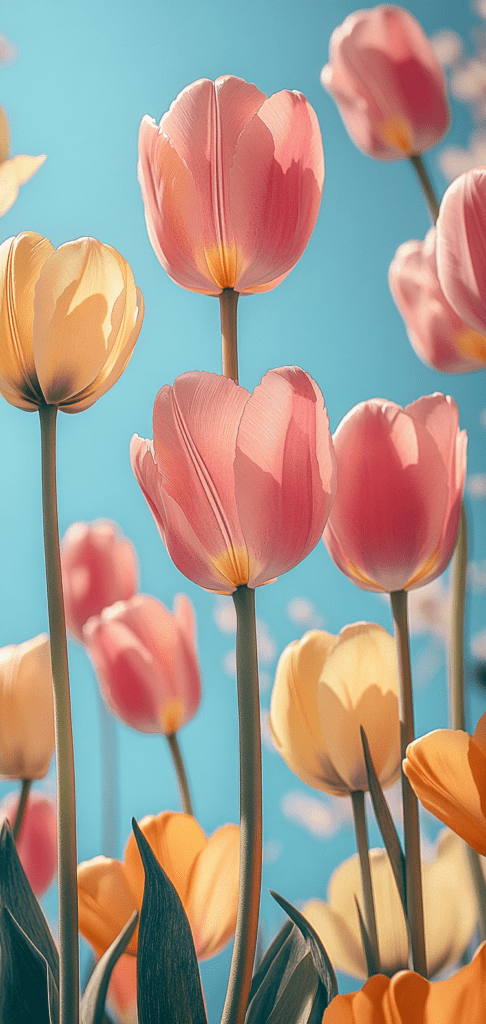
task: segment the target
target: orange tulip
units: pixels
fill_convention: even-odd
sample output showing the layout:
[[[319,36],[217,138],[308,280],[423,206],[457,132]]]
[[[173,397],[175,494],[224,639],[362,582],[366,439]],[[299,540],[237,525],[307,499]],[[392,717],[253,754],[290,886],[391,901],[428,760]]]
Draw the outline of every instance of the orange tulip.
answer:
[[[480,719],[472,737],[461,730],[436,730],[412,742],[407,748],[403,769],[419,799],[424,806],[463,838],[480,854],[486,856],[486,714]]]
[[[78,412],[88,408],[118,380],[131,356],[143,320],[143,299],[135,284],[130,266],[115,249],[92,238],[83,238],[67,243],[55,250],[49,240],[33,232],[25,232],[3,242],[0,249],[0,392],[12,405],[31,412],[46,404],[56,406],[67,412]]]
[[[49,638],[44,633],[19,645],[11,645],[0,649],[0,776],[11,779],[39,779],[45,776],[48,770],[54,749],[54,721],[52,677]]]
[[[163,812],[157,816],[147,816],[139,824],[155,855],[176,889],[188,917],[198,958],[206,959],[216,955],[233,936],[236,922],[239,866],[239,828],[232,824],[221,826],[208,840],[195,819],[189,815],[172,812]],[[78,865],[79,929],[92,946],[100,957],[119,933],[134,909],[141,910],[144,886],[144,870],[133,833],[126,846],[124,863],[101,856]],[[127,949],[128,953],[136,954],[138,934],[137,929]]]
[[[430,982],[412,971],[403,971],[390,978],[380,975],[375,975],[367,981],[360,992],[336,996],[325,1011],[322,1024],[484,1024],[485,1015],[486,963],[486,943],[482,943],[471,962],[445,981]]]
[[[10,132],[7,118],[4,109],[0,105],[0,217],[8,212],[18,197],[19,188],[30,179],[46,159],[45,155],[36,156],[24,155],[16,155],[10,159]],[[0,51],[0,63],[2,55]]]

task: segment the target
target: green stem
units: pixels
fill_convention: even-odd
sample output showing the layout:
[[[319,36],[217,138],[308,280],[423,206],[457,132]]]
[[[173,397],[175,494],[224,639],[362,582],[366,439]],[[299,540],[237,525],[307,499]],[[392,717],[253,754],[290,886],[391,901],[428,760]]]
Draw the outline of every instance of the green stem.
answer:
[[[407,915],[410,928],[413,967],[416,972],[427,977],[423,908],[418,800],[402,770],[402,783],[406,876]],[[408,626],[407,595],[406,591],[397,591],[390,594],[395,631],[399,682],[399,698],[402,760],[404,758],[407,746],[414,738],[414,716]]]
[[[57,507],[56,466],[56,406],[39,406],[41,433],[43,514],[47,589],[53,682],[57,773],[59,929],[60,976],[59,999],[59,1024],[79,1024],[79,975],[76,832],[74,756],[73,747],[66,630],[62,586]]]
[[[183,812],[189,815],[194,815],[188,782],[182,755],[176,733],[173,733],[166,736],[173,760],[179,787]]]
[[[452,729],[465,730],[464,669],[464,625],[468,547],[467,519],[463,504],[461,511],[460,524],[453,558],[452,576],[451,636],[449,652],[449,685],[450,703],[449,716]]]
[[[424,163],[422,156],[418,154],[410,155],[410,161],[417,175],[431,218],[433,224],[436,223],[439,213],[439,203]]]
[[[223,375],[232,378],[238,384],[237,323],[237,306],[239,295],[233,288],[225,288],[219,296],[220,305],[222,343],[222,361]]]
[[[103,855],[110,858],[116,858],[117,850],[118,794],[118,769],[116,723],[115,718],[106,706],[98,686],[101,757],[102,822],[102,843],[101,850]]]
[[[20,800],[15,820],[12,829],[12,836],[15,842],[17,842],[19,838],[23,821],[29,795],[32,783],[32,779],[22,779]]]
[[[372,962],[368,965],[370,977],[381,972],[372,882],[370,864],[365,802],[365,795],[363,791],[359,790],[351,792],[352,807],[361,874],[364,914],[364,918],[372,952]]]
[[[239,720],[240,765],[240,870],[238,907],[235,938],[228,986],[221,1024],[243,1024],[251,981],[257,938],[261,880],[262,844],[262,792],[260,718],[254,590],[244,585],[238,587],[233,596],[237,618],[236,652]]]

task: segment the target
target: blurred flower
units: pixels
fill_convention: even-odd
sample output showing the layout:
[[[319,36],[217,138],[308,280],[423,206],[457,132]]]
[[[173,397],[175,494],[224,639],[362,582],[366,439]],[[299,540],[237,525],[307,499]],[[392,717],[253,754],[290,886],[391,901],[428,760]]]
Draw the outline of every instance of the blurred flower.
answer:
[[[55,251],[49,240],[33,232],[24,232],[0,244],[0,329],[2,340],[0,351],[0,393],[14,406],[31,412],[44,404],[59,406],[64,412],[79,412],[89,407],[117,381],[128,362],[140,330],[143,317],[143,298],[135,285],[131,268],[115,249],[92,238],[83,238],[66,243]]]
[[[334,998],[324,1013],[322,1024],[484,1024],[484,990],[486,967],[486,943],[482,943],[471,962],[446,980],[432,982],[411,971],[401,971],[391,979],[382,975],[375,975],[367,981],[360,992],[339,995]]]
[[[184,288],[216,296],[227,287],[244,294],[270,290],[286,277],[302,255],[317,220],[324,178],[324,162],[320,129],[314,110],[300,92],[281,91],[268,99],[257,87],[231,75],[212,81],[203,78],[184,88],[158,125],[146,115],[140,125],[138,170],[149,237],[157,257],[171,278]]]
[[[252,395],[227,377],[201,372],[186,373],[158,393],[154,408],[154,443],[134,436],[131,445],[132,466],[170,555],[180,571],[205,589],[230,594],[243,583],[254,589],[294,567],[314,548],[324,527],[335,492],[335,464],[326,408],[319,388],[308,374],[294,366],[269,371]]]
[[[439,281],[446,298],[457,314],[476,331],[486,335],[486,167],[475,169],[461,175],[448,187],[442,200],[437,225],[437,265]]]
[[[128,725],[143,732],[172,734],[188,722],[196,713],[201,697],[201,683],[196,653],[194,613],[191,601],[183,594],[175,598],[173,615],[155,597],[139,594],[126,601],[119,601],[88,621],[84,631],[86,647],[99,678],[102,693],[111,710]]]
[[[403,768],[416,794],[423,806],[461,836],[480,854],[486,856],[486,714],[481,717],[472,737],[461,730],[436,730],[412,742],[407,748]]]
[[[486,163],[486,133],[481,129],[470,134],[467,148],[456,146],[449,146],[442,149],[438,155],[438,161],[440,169],[446,180],[451,181],[461,174]]]
[[[119,601],[125,601],[136,594],[138,583],[138,565],[136,553],[132,544],[121,532],[117,525],[106,520],[97,520],[91,523],[78,522],[71,525],[66,532],[61,543],[61,555],[64,601],[67,628],[80,643],[84,643],[83,628],[91,616],[100,615],[103,609]]]
[[[380,5],[371,9],[359,10],[349,15],[330,37],[329,62],[322,70],[321,83],[333,96],[350,137],[359,148],[368,155],[381,160],[393,160],[419,154],[437,144],[449,127],[449,112],[444,75],[432,46],[419,24],[409,11],[397,6]]]
[[[477,923],[477,910],[465,845],[454,833],[443,829],[438,842],[435,860],[422,864],[424,911],[428,972],[432,976],[456,964],[472,939]],[[328,903],[315,899],[305,905],[302,912],[318,933],[335,968],[357,978],[366,978],[368,973],[361,937],[356,901],[361,902],[361,876],[358,854],[341,864],[332,874],[328,891]],[[390,976],[407,967],[409,946],[403,910],[387,853],[382,849],[369,851],[382,972]]]
[[[461,56],[463,46],[463,42],[459,34],[452,30],[444,29],[434,33],[429,41],[442,68],[453,65]]]
[[[19,835],[16,844],[19,857],[35,896],[39,899],[51,885],[57,869],[57,814],[55,801],[36,791],[31,791],[28,798]],[[8,820],[12,828],[15,822],[19,803],[19,793],[9,793],[0,804],[0,821]]]
[[[0,649],[0,776],[11,779],[39,779],[45,776],[48,770],[54,749],[54,727],[53,690],[49,639],[45,633],[19,645],[10,645]]]
[[[0,35],[0,64],[4,65],[14,62],[18,55],[18,49],[8,38],[3,35]]]
[[[363,589],[390,592],[413,589],[431,581],[444,571],[452,555],[457,535],[466,469],[467,433],[459,431],[458,410],[452,397],[436,393],[419,399],[404,409],[392,402],[376,399],[360,403],[344,417],[333,436],[338,468],[339,487],[323,538],[332,557],[342,572]]]
[[[438,280],[435,247],[436,228],[432,227],[423,242],[417,240],[406,242],[399,247],[389,269],[389,285],[394,300],[405,322],[409,339],[417,355],[428,365],[442,372],[461,373],[484,369],[486,365],[486,337],[469,327],[454,311],[445,298]]]
[[[235,930],[238,893],[239,859],[239,827],[231,824],[220,827],[208,840],[193,816],[172,812],[164,812],[156,816],[146,816],[139,824],[156,857],[177,890],[190,924],[198,960],[206,959],[216,955],[229,941]],[[97,956],[101,956],[121,930],[134,909],[141,910],[144,885],[144,871],[133,834],[125,847],[125,863],[99,856],[78,866],[79,927],[82,934],[93,946]],[[137,929],[127,949],[128,953],[136,954],[138,933]]]
[[[10,158],[10,132],[7,118],[4,109],[0,105],[0,216],[2,216],[10,209],[17,199],[20,186],[26,183],[46,160],[46,155],[35,156],[20,155]],[[4,63],[5,59],[10,60],[10,56],[5,57],[4,38],[0,36],[0,63]]]
[[[367,791],[368,784],[359,726],[365,729],[376,771],[383,787],[390,785],[399,776],[401,759],[398,708],[398,683],[394,640],[383,627],[370,623],[357,623],[343,628],[337,637],[322,631],[312,631],[287,646],[278,663],[270,710],[270,726],[276,748],[289,766],[306,784],[341,797],[358,790]]]
[[[137,965],[136,956],[123,954],[116,963],[112,973],[108,993],[108,1003],[115,1015],[118,1024],[138,1024],[137,1007]]]
[[[446,642],[449,635],[451,615],[451,593],[449,587],[444,583],[443,576],[420,588],[410,592],[408,603],[409,635],[429,633],[442,642]]]

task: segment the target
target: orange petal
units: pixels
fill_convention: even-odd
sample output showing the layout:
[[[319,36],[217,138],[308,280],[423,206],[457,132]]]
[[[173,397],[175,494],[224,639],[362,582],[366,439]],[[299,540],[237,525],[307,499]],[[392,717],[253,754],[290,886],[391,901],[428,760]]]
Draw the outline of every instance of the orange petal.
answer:
[[[78,865],[78,891],[79,929],[82,935],[90,942],[98,956],[102,955],[115,939],[129,918],[136,906],[135,898],[129,883],[127,869],[119,861],[100,856]],[[127,948],[128,952],[136,954],[138,927]]]
[[[190,890],[191,874],[198,856],[205,847],[207,842],[205,834],[195,819],[190,815],[167,811],[155,816],[147,816],[139,822],[139,826],[150,845],[154,854],[175,887],[183,905],[187,904]],[[144,880],[144,870],[133,833],[131,833],[125,849],[125,863],[130,885],[136,895],[137,906],[140,911],[143,898]]]
[[[33,232],[25,232],[4,241],[0,247],[0,331],[2,338],[0,349],[0,391],[10,403],[27,410],[36,410],[44,399],[39,383],[34,361],[33,340],[34,289],[43,265],[54,250],[49,240]]]
[[[191,878],[186,910],[191,926],[198,959],[202,960],[214,956],[224,947],[235,932],[239,883],[239,861],[240,839],[238,826],[230,824],[221,827],[209,838],[206,847],[198,855]]]

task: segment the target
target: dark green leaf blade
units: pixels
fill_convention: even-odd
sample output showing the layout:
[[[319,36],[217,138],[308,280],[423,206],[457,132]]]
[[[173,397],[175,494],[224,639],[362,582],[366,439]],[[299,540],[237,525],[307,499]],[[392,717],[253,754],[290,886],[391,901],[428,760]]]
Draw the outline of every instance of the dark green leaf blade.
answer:
[[[266,1021],[266,1024],[308,1024],[318,995],[319,979],[310,949],[294,970],[289,981]],[[320,1018],[322,1020],[323,1009]]]
[[[361,938],[367,966],[367,972],[369,977],[376,973],[375,964],[375,957],[373,947],[371,943],[364,919],[358,899],[355,897],[355,903],[358,916]]]
[[[253,976],[249,996],[248,1003],[250,1003],[263,980],[270,968],[273,961],[289,936],[293,926],[292,921],[287,920],[273,940],[262,958],[257,970]]]
[[[299,910],[278,894],[270,890],[271,895],[300,930],[309,945],[320,980],[326,991],[328,1005],[338,992],[337,980],[333,966],[320,938],[311,925]]]
[[[376,818],[390,862],[406,919],[407,921],[405,858],[390,810],[374,767],[365,731],[361,725],[360,730],[363,750],[366,766],[370,793]]]
[[[189,924],[177,892],[158,862],[149,844],[133,818],[132,825],[145,872],[145,886],[140,921],[137,963],[139,1024],[208,1024],[206,1015],[197,960]]]
[[[7,907],[3,907],[1,912],[2,924],[2,975],[0,995],[0,1017],[3,1024],[57,1024],[58,1018],[57,988],[46,960],[15,919]]]
[[[300,932],[290,921],[290,929],[283,943],[275,944],[275,951],[272,959],[268,961],[268,968],[249,1003],[245,1020],[246,1024],[264,1024],[271,1014],[279,998],[289,983],[293,974],[302,960],[309,952],[308,945]],[[282,936],[280,932],[276,939]]]
[[[82,999],[81,1006],[81,1024],[102,1024],[107,991],[114,966],[125,950],[135,930],[138,919],[138,912],[134,911],[129,920],[117,937],[99,960],[92,973]]]

